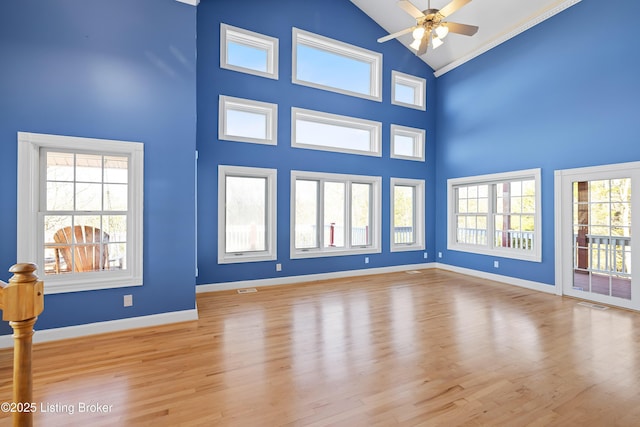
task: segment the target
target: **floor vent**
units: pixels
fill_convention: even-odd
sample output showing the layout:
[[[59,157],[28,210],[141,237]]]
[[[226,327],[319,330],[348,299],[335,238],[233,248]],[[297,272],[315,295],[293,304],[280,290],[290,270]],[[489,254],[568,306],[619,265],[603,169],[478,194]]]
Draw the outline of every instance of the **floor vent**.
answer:
[[[410,274],[419,274],[422,272],[418,270],[408,270],[410,271],[405,271],[405,273]]]
[[[579,305],[595,309],[600,310],[607,310],[609,307],[601,305],[585,302],[581,302],[577,304]]]
[[[237,289],[237,293],[240,294],[252,293],[256,293],[257,291],[257,289],[253,288],[246,288],[244,289]]]

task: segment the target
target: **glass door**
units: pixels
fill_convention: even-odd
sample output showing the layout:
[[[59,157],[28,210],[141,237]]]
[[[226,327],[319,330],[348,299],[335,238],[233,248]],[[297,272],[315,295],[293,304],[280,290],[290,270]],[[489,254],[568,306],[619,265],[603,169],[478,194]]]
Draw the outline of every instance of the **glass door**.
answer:
[[[629,308],[639,308],[639,291],[634,283],[632,274],[635,262],[631,254],[637,253],[632,239],[633,231],[632,220],[637,209],[632,189],[638,180],[639,163],[627,164],[556,172],[556,180],[560,179],[561,183],[556,182],[556,203],[560,203],[560,218],[556,217],[557,232],[562,235],[562,242],[556,249],[556,263],[560,265],[560,274],[561,290],[563,294],[587,300]]]

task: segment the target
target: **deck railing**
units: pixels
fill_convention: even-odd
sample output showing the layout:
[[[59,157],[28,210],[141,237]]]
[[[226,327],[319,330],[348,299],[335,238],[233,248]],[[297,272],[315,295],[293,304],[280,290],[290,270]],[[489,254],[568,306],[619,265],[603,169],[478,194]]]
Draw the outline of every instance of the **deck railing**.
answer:
[[[574,268],[578,270],[610,274],[622,277],[631,277],[631,238],[623,236],[608,236],[587,234],[584,246],[579,246],[576,242],[576,255],[574,258]],[[579,265],[579,260],[582,258],[578,256],[578,251],[588,251],[588,265]],[[574,234],[574,241],[578,242],[578,236]]]

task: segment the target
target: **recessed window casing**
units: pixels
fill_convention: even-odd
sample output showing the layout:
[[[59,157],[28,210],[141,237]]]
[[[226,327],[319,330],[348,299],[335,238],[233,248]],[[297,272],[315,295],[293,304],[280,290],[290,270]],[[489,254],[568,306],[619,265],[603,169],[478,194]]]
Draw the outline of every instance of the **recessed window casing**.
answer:
[[[218,169],[218,263],[222,264],[276,260],[277,255],[276,250],[277,235],[276,210],[277,170],[274,169],[220,165]]]
[[[381,157],[381,132],[382,126],[380,122],[293,107],[292,112],[292,134],[291,143],[292,147],[374,156]]]
[[[291,259],[374,253],[381,253],[381,177],[322,173],[299,171],[291,171],[291,204],[290,255]]]
[[[426,131],[421,129],[391,124],[391,158],[419,161],[425,161],[425,145]]]
[[[293,27],[293,44],[292,79],[293,83],[382,102],[382,54]]]
[[[273,145],[277,145],[277,104],[263,102],[220,95],[219,102],[219,139],[223,140]]]
[[[18,132],[18,237],[17,248],[18,262],[35,262],[40,268],[45,284],[45,293],[49,294],[142,285],[143,261],[143,147],[142,143]]]
[[[220,67],[226,69],[260,76],[272,79],[278,79],[278,59],[279,39],[222,23],[220,29]]]
[[[390,185],[391,192],[390,197],[390,207],[391,229],[390,239],[391,245],[391,252],[421,250],[425,250],[425,184],[424,180],[409,179],[403,178],[391,178]]]
[[[541,198],[540,169],[527,170],[470,177],[448,179],[448,249],[539,262],[541,261]]]
[[[426,79],[392,70],[392,104],[425,111],[426,109]]]

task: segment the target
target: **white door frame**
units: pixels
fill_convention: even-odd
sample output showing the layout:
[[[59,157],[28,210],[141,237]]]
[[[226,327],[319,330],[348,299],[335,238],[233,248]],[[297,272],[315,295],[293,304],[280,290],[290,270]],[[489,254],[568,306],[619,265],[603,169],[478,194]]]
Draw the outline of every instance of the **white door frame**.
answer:
[[[556,294],[585,298],[598,302],[636,310],[640,310],[640,290],[634,283],[639,281],[632,276],[640,273],[640,232],[635,233],[634,228],[640,231],[640,162],[630,162],[617,164],[561,170],[555,171],[554,182],[554,199],[555,211],[554,215],[555,237],[555,272]],[[601,179],[624,178],[631,178],[631,227],[632,231],[631,250],[632,291],[631,300],[603,295],[578,291],[572,291],[573,279],[573,203],[572,184],[576,181],[589,181]]]

